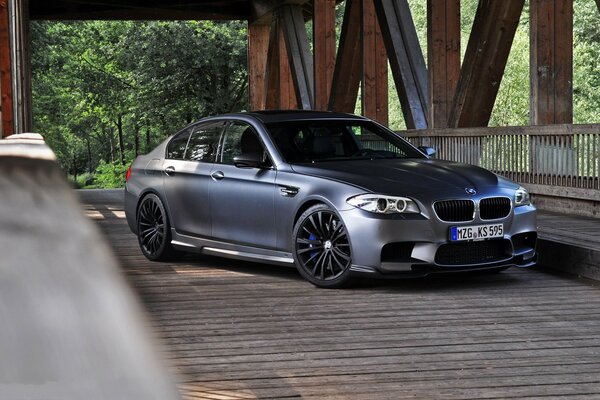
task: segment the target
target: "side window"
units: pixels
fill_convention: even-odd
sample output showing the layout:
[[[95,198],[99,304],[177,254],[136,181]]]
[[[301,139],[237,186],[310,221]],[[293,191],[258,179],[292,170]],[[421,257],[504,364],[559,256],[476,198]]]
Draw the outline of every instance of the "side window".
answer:
[[[256,153],[261,154],[264,160],[267,161],[266,153],[259,137],[251,126],[242,122],[232,122],[228,127],[225,133],[222,148],[220,163],[233,165],[233,158],[244,153]]]
[[[217,151],[219,139],[223,128],[224,122],[219,122],[217,123],[212,123],[208,125],[204,124],[193,127],[192,132],[185,155],[185,159],[193,161],[210,162],[214,162]]]
[[[183,159],[184,157],[186,147],[190,134],[190,129],[188,128],[175,136],[169,143],[167,147],[167,159]]]

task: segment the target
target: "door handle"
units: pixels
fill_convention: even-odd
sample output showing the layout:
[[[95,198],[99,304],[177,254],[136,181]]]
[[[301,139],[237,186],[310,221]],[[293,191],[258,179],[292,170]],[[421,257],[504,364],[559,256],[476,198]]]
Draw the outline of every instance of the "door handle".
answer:
[[[170,176],[174,174],[175,172],[175,168],[173,166],[170,166],[166,167],[164,171],[165,171],[166,174]]]
[[[223,172],[221,171],[216,171],[212,173],[211,176],[215,181],[222,180],[225,176]]]

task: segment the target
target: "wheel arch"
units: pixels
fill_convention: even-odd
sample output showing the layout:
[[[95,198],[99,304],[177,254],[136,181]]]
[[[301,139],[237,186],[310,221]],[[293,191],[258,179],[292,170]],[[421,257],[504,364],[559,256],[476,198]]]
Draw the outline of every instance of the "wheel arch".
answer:
[[[136,226],[137,228],[137,223],[139,207],[144,198],[151,194],[153,194],[157,196],[163,205],[167,214],[170,224],[172,220],[169,209],[168,204],[165,199],[164,196],[159,193],[159,191],[154,188],[145,188],[139,195],[135,210],[135,218]]]
[[[327,206],[336,212],[339,217],[339,213],[336,207],[328,200],[322,197],[313,197],[307,198],[304,202],[300,204],[295,213],[294,218],[292,222],[292,229],[296,224],[300,217],[306,210],[315,205],[322,204]]]
[[[350,269],[352,265],[352,243],[344,222],[338,210],[331,202],[326,199],[318,198],[311,198],[302,203],[298,208],[294,217],[294,226],[292,236],[292,252],[297,269],[304,278],[318,287],[329,288],[345,287],[351,280],[351,274]],[[314,212],[327,212],[333,215],[343,226],[345,231],[343,240],[347,242],[348,249],[346,262],[334,261],[333,263],[339,267],[340,272],[336,273],[331,261],[332,259],[330,255],[329,267],[334,276],[330,278],[319,278],[313,275],[318,267],[319,260],[310,273],[310,269],[298,252],[296,239],[303,230],[301,225],[305,223],[299,220],[306,213],[314,207]],[[324,229],[321,222],[321,217],[318,224],[322,226],[315,232],[324,232],[320,240],[329,240],[331,234],[337,232],[330,229]],[[334,244],[340,238],[336,235],[336,239],[332,239],[329,243],[330,248],[338,246],[341,244]],[[329,250],[315,250],[324,252],[319,258],[320,259],[324,256],[326,261]],[[321,276],[323,276],[325,269],[325,264],[321,265]],[[302,245],[306,246],[306,242],[298,242]],[[307,251],[303,248],[302,253]],[[316,256],[311,255],[310,259]],[[316,239],[310,237],[307,239]],[[316,233],[317,236],[322,234]],[[306,217],[303,221],[307,221]],[[311,231],[307,231],[312,235]]]

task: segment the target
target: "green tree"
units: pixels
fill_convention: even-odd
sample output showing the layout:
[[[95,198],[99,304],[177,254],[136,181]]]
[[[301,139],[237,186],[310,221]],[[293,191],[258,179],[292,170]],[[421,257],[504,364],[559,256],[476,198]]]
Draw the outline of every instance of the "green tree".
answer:
[[[600,123],[600,69],[598,65],[600,58],[600,13],[594,0],[576,0],[574,4],[574,70],[573,87],[574,99],[573,110],[575,123]]]
[[[126,165],[141,151],[147,151],[158,142],[193,120],[215,114],[241,110],[247,107],[246,40],[246,24],[242,22],[111,22],[103,21],[81,22],[36,22],[32,24],[32,72],[34,129],[44,134],[48,143],[54,150],[63,169],[75,177],[84,172],[96,172],[98,185],[110,185],[111,174],[121,174],[121,167],[109,168],[112,164]]]

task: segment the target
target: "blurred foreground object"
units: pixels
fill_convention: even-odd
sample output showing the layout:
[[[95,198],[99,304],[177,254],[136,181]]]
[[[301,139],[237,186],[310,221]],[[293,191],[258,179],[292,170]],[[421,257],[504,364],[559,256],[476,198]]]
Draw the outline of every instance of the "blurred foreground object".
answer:
[[[117,264],[109,248],[94,226],[82,214],[77,199],[54,160],[54,155],[38,134],[20,134],[0,141],[0,399],[22,400],[121,399],[177,399],[178,395],[165,370],[160,364],[154,344],[149,336],[149,325],[144,319],[140,308],[117,268]]]

